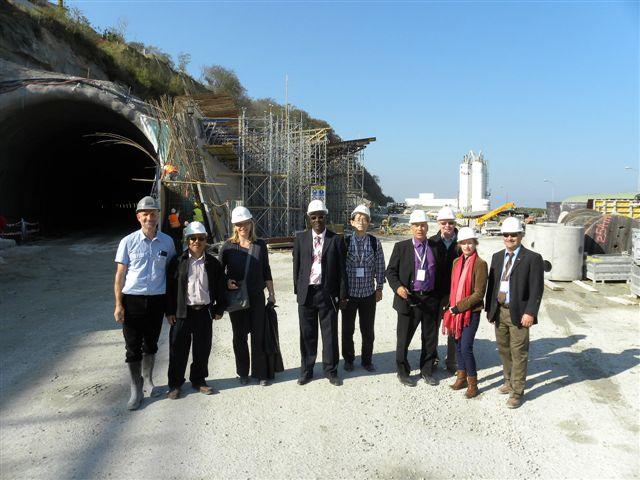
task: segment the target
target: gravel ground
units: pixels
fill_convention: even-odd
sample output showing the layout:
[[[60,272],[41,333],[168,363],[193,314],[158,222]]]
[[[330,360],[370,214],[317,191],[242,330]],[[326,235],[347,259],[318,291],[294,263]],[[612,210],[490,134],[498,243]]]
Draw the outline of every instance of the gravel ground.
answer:
[[[434,388],[421,381],[415,389],[399,385],[394,374],[395,322],[391,292],[387,287],[376,318],[375,375],[358,368],[350,374],[339,370],[345,381],[342,387],[331,386],[316,366],[316,380],[303,387],[296,385],[299,362],[297,309],[292,291],[290,251],[270,254],[279,305],[281,345],[286,369],[270,387],[240,386],[236,378],[228,316],[215,323],[209,380],[221,393],[206,397],[183,386],[184,397],[176,401],[160,398],[146,399],[140,411],[128,412],[125,407],[128,391],[122,334],[112,317],[113,258],[119,238],[94,236],[46,242],[0,251],[0,456],[0,478],[460,478],[636,478],[640,477],[639,409],[640,308],[616,304],[603,297],[628,294],[625,284],[597,285],[599,293],[589,293],[570,283],[561,293],[546,290],[539,325],[533,328],[526,401],[519,410],[508,410],[496,389],[501,383],[501,370],[492,328],[483,317],[475,343],[481,395],[472,401],[448,388],[451,378],[439,369],[440,384]],[[165,391],[168,351],[166,323],[162,332],[156,369],[156,383]],[[500,238],[482,239],[480,253],[486,259],[501,246]],[[410,362],[417,368],[420,342],[417,333],[410,351]],[[394,241],[382,242],[388,259]]]

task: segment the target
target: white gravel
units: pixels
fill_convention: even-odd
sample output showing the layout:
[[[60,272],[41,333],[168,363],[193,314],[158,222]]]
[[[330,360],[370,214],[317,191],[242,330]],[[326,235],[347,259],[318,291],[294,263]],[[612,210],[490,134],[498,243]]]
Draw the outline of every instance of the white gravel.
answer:
[[[414,389],[399,385],[394,373],[395,321],[388,287],[377,314],[374,362],[380,370],[372,375],[359,368],[348,374],[339,369],[345,380],[343,387],[334,387],[321,377],[321,365],[316,366],[316,380],[301,388],[296,382],[299,364],[299,339],[297,309],[292,291],[290,251],[270,254],[279,306],[280,336],[286,370],[270,387],[240,386],[236,379],[228,316],[214,324],[214,344],[210,362],[210,382],[220,393],[209,397],[193,393],[186,384],[181,400],[146,399],[142,410],[129,413],[125,408],[128,392],[122,333],[113,320],[112,284],[117,237],[95,237],[52,241],[0,251],[0,277],[0,478],[29,478],[471,478],[640,478],[639,409],[639,307],[614,304],[603,297],[627,293],[624,285],[598,285],[599,293],[589,293],[568,282],[562,292],[546,290],[539,324],[532,332],[527,400],[519,410],[508,410],[496,389],[501,384],[501,369],[491,326],[483,318],[476,343],[481,395],[472,401],[447,387],[452,380],[439,370],[440,385],[431,387],[422,382]],[[165,389],[168,351],[166,324],[164,324],[156,370],[156,383]],[[481,255],[490,262],[490,254],[500,248],[500,238],[481,240]],[[409,354],[413,366],[417,368],[420,338],[417,333]],[[394,242],[385,240],[383,246],[388,259]]]

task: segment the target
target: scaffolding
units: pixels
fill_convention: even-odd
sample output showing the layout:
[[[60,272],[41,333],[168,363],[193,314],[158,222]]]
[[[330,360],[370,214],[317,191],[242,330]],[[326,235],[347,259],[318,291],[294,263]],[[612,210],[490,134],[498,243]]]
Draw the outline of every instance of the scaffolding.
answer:
[[[286,109],[271,109],[262,116],[250,117],[243,111],[236,117],[202,117],[202,129],[206,149],[233,171],[227,174],[241,177],[239,197],[232,203],[246,206],[252,212],[256,225],[256,234],[264,238],[289,236],[305,228],[306,208],[310,200],[317,198],[326,202],[330,211],[330,222],[344,224],[351,210],[363,199],[364,156],[362,151],[372,139],[329,143],[329,128],[305,129],[303,118],[293,118]]]

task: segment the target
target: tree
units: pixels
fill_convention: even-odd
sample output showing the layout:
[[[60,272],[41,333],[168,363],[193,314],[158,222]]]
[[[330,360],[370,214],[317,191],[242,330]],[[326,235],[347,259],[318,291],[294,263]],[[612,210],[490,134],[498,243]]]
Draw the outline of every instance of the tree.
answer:
[[[202,79],[205,83],[208,89],[217,94],[225,94],[230,96],[235,100],[238,105],[244,105],[248,103],[248,99],[246,94],[246,90],[233,70],[217,65],[202,67]]]
[[[186,73],[186,69],[191,60],[191,55],[188,53],[184,52],[180,52],[177,56],[178,64],[178,70],[183,73]]]

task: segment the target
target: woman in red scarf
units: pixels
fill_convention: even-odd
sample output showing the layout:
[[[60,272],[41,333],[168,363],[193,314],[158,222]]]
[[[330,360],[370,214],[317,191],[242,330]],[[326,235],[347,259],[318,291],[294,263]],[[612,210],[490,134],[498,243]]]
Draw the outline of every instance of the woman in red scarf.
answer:
[[[449,307],[444,316],[442,330],[455,338],[457,367],[455,383],[451,386],[455,391],[468,387],[464,395],[468,398],[472,398],[478,395],[476,362],[473,353],[473,344],[479,324],[487,282],[487,263],[479,257],[476,250],[478,242],[474,230],[469,227],[464,227],[459,230],[457,237],[458,244],[462,250],[462,254],[454,260],[452,268],[451,286]]]

